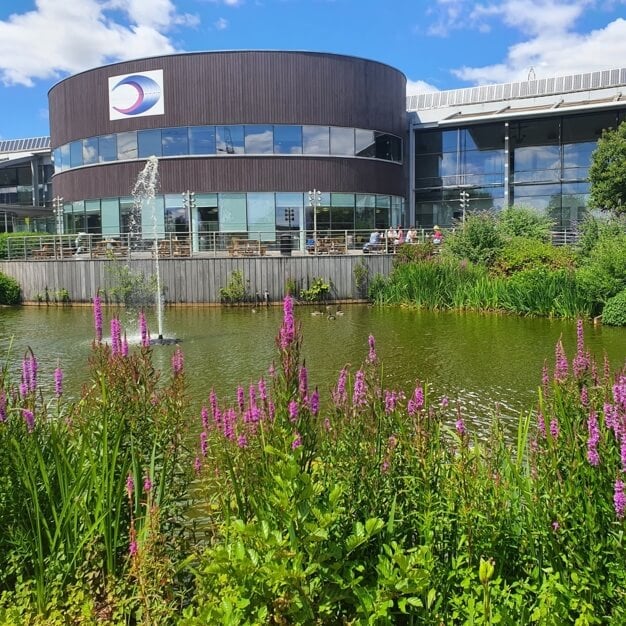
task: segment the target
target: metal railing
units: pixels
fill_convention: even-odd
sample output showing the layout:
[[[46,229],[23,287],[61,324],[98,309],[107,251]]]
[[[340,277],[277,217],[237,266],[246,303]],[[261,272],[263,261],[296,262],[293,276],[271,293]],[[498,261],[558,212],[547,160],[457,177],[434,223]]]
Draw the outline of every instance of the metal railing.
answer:
[[[372,230],[347,229],[343,230],[293,231],[259,232],[221,232],[215,231],[160,233],[153,235],[120,234],[112,235],[85,233],[65,235],[31,234],[7,237],[0,240],[0,259],[37,261],[90,259],[103,260],[130,260],[134,258],[153,258],[156,252],[160,259],[183,258],[303,255],[340,255],[344,254],[381,253],[393,254],[400,243],[421,243],[432,241],[432,229],[417,228],[411,241],[406,240],[407,230],[403,231],[403,239],[391,239],[385,229],[378,229],[379,237],[373,246]],[[551,232],[551,242],[555,245],[576,244],[578,233],[571,229]],[[443,241],[452,233],[456,229],[443,229]]]

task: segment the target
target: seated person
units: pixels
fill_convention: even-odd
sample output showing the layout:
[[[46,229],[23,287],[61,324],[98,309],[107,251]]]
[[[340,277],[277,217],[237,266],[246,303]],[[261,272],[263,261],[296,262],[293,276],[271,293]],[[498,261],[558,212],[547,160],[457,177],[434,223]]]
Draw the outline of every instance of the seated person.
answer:
[[[406,236],[406,243],[410,244],[412,243],[416,243],[417,241],[417,233],[414,227],[410,227],[407,231]]]
[[[311,237],[306,240],[306,250],[309,252],[314,252],[315,250],[315,239]]]
[[[435,225],[433,228],[432,240],[433,244],[437,245],[441,244],[443,236],[441,231],[438,225]]]
[[[363,246],[363,252],[367,253],[373,250],[379,249],[381,244],[381,236],[379,231],[375,229],[370,235],[369,241]]]

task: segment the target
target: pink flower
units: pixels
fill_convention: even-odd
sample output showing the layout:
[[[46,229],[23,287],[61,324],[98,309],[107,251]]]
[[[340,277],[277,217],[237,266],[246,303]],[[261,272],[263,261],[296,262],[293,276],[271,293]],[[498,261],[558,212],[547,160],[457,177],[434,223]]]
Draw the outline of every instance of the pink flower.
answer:
[[[139,314],[139,322],[141,341],[141,347],[150,347],[150,339],[147,322],[143,309]]]
[[[243,449],[247,448],[248,444],[248,443],[247,439],[245,435],[241,434],[237,439],[237,444],[239,448]]]
[[[194,463],[194,471],[197,473],[201,472],[202,464],[199,457],[196,457]]]
[[[466,433],[466,430],[464,422],[462,418],[458,418],[456,422],[456,430],[459,436],[463,438]]]
[[[356,374],[353,392],[352,402],[353,406],[360,406],[366,404],[366,397],[367,387],[365,381],[365,375],[363,371],[359,370]]]
[[[129,473],[126,480],[126,491],[129,498],[133,498],[132,497],[134,490],[134,481],[132,475]]]
[[[294,450],[302,446],[302,439],[299,433],[295,432],[295,437],[291,444],[292,450]]]
[[[333,392],[333,400],[336,407],[340,406],[345,403],[347,399],[346,388],[347,378],[348,372],[346,368],[343,368],[340,372],[336,388]]]
[[[206,431],[202,431],[200,437],[200,447],[202,456],[205,457],[207,456],[208,448],[208,439]]]
[[[101,300],[98,294],[93,299],[93,310],[94,322],[96,334],[96,341],[101,343],[102,337],[103,321]]]
[[[35,423],[34,415],[32,411],[28,409],[22,409],[23,417],[25,423],[27,427],[28,433],[32,433],[34,429]]]
[[[560,433],[559,425],[557,419],[555,418],[551,420],[550,425],[550,432],[551,436],[555,439],[557,439]]]
[[[132,557],[136,556],[138,552],[138,546],[137,541],[134,539],[130,542],[129,547],[129,552]]]
[[[293,422],[297,421],[298,413],[298,404],[295,400],[291,400],[288,405],[289,418],[291,422]]]
[[[367,360],[368,363],[373,364],[377,361],[377,356],[375,348],[375,340],[374,336],[370,334],[368,340],[369,348],[369,352]]]
[[[149,476],[147,475],[144,479],[143,488],[144,492],[148,493],[152,490],[153,484]]]
[[[316,388],[311,396],[310,401],[310,409],[311,413],[316,417],[319,411],[319,393],[317,388]]]
[[[554,379],[559,382],[563,382],[567,377],[569,369],[568,363],[561,340],[559,340],[556,345],[555,352],[555,366]]]
[[[600,438],[600,434],[598,424],[596,413],[592,410],[588,418],[588,430],[587,453],[587,459],[592,466],[598,466],[600,462],[600,458],[598,453],[597,446]]]
[[[172,357],[172,362],[171,360],[173,375],[177,376],[183,372],[184,364],[184,358],[181,349],[177,346],[174,353]]]
[[[614,485],[614,507],[617,518],[621,520],[624,516],[626,508],[626,497],[624,493],[624,484],[621,480],[617,479]]]
[[[303,365],[299,370],[299,392],[300,396],[305,403],[308,395],[308,375],[307,368]]]

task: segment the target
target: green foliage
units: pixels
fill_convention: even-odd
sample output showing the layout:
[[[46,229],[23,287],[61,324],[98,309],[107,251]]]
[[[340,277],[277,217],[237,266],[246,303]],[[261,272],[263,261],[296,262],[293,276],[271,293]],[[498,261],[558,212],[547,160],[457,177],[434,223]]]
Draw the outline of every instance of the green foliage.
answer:
[[[354,280],[359,297],[365,297],[367,293],[369,278],[369,273],[370,273],[368,265],[362,260],[361,260],[355,264],[353,270]]]
[[[295,279],[291,277],[288,277],[285,281],[284,291],[285,295],[295,296],[297,287]]]
[[[608,300],[602,312],[602,320],[604,324],[616,326],[626,326],[626,289]]]
[[[21,289],[19,283],[13,278],[0,272],[0,304],[7,305],[15,305],[21,303]]]
[[[590,206],[619,215],[626,213],[626,123],[622,122],[617,129],[605,129],[592,156],[591,164],[589,170],[590,192]]]
[[[244,278],[243,272],[239,270],[234,270],[228,282],[227,286],[220,288],[220,297],[222,302],[229,304],[241,303],[247,300],[248,296],[248,286]]]
[[[544,241],[548,241],[553,224],[550,218],[540,213],[532,207],[528,207],[516,205],[508,207],[501,211],[498,217],[498,228],[504,237],[509,237],[533,239]]]
[[[0,233],[0,259],[15,258],[26,258],[32,250],[40,247],[41,237],[50,237],[50,233],[44,233],[13,232],[11,233]]]
[[[536,238],[524,237],[511,237],[499,251],[493,267],[496,272],[509,276],[517,272],[532,269],[546,268],[551,270],[564,269],[572,269],[575,265],[575,255],[571,248],[563,246],[557,247]]]
[[[412,244],[403,244],[398,246],[394,258],[394,264],[399,264],[408,263],[433,259],[438,247],[430,241]]]
[[[147,277],[143,272],[135,271],[127,264],[123,263],[112,262],[107,265],[106,270],[109,275],[112,285],[107,291],[107,296],[116,302],[123,305],[128,308],[136,310],[154,305],[157,291],[157,280],[154,274]]]
[[[318,302],[327,298],[330,293],[331,288],[331,284],[327,282],[321,277],[315,277],[308,289],[302,289],[300,295],[301,299],[307,302]]]
[[[618,236],[624,232],[624,225],[617,220],[611,220],[599,219],[593,216],[589,216],[580,224],[578,242],[577,246],[579,253],[582,258],[588,257],[593,249],[599,241]]]
[[[490,266],[494,261],[504,242],[499,230],[497,218],[489,213],[475,213],[467,216],[464,226],[448,237],[442,252],[459,260],[467,260],[474,264],[479,264]]]
[[[613,234],[609,232],[607,234],[600,236],[577,272],[577,279],[582,289],[586,291],[590,300],[597,303],[604,303],[610,298],[626,288],[626,234]]]

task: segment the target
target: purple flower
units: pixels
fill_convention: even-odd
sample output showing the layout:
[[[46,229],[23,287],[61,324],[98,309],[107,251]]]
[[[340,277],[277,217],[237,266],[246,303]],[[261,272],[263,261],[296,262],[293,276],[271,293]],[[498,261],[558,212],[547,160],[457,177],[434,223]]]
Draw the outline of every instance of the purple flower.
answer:
[[[183,372],[184,364],[184,358],[181,349],[177,346],[172,358],[171,362],[173,374],[176,376]]]
[[[209,425],[209,417],[208,410],[205,406],[201,406],[201,420],[203,428],[204,430],[208,429]]]
[[[586,372],[590,365],[590,357],[584,350],[584,342],[583,323],[580,318],[577,322],[577,352],[573,360],[572,366],[574,374],[578,379]]]
[[[38,364],[36,358],[32,354],[24,358],[22,364],[22,381],[26,388],[27,392],[35,391],[37,386],[37,380]]]
[[[609,403],[605,403],[603,407],[606,428],[614,431],[615,436],[618,437],[619,435],[619,423],[617,407]]]
[[[28,394],[28,387],[26,383],[22,382],[21,382],[18,387],[19,391],[19,395],[23,398]]]
[[[23,417],[24,421],[26,424],[29,433],[32,433],[34,429],[35,423],[34,415],[32,411],[28,409],[22,409]]]
[[[443,396],[441,399],[440,404],[442,408],[447,408],[449,404],[449,400],[447,396]]]
[[[414,399],[416,406],[417,409],[420,410],[424,407],[424,394],[423,389],[421,386],[417,386],[415,390],[414,395]]]
[[[385,390],[384,399],[385,397],[385,413],[388,415],[394,411],[396,407],[397,403],[397,395],[395,391]]]
[[[551,525],[554,532],[556,532],[560,529],[560,525],[558,521],[554,520]]]
[[[621,480],[617,479],[614,485],[614,507],[617,518],[621,520],[624,516],[626,508],[626,497],[624,493],[624,484]]]
[[[352,402],[353,406],[360,406],[366,404],[366,397],[367,387],[365,381],[365,375],[363,371],[359,370],[356,374],[353,392]]]
[[[295,432],[295,437],[291,444],[292,450],[294,450],[302,446],[302,439],[299,433]]]
[[[377,361],[377,356],[375,348],[375,340],[374,336],[370,334],[368,340],[369,348],[369,352],[367,362],[372,364]]]
[[[626,411],[626,376],[621,375],[617,383],[613,387],[613,394],[614,402],[620,407],[622,411]]]
[[[259,394],[259,396],[262,402],[265,403],[267,399],[267,391],[266,384],[263,378],[261,378],[258,382],[257,386]]]
[[[589,402],[588,391],[586,386],[583,386],[580,393],[580,399],[581,403],[584,407],[588,407]]]
[[[132,557],[136,556],[138,552],[138,546],[137,541],[134,539],[130,542],[129,547],[129,552]]]
[[[231,407],[226,411],[224,415],[223,430],[223,434],[227,439],[232,440],[235,438],[235,425],[237,418],[235,410]]]
[[[462,418],[458,418],[456,422],[456,430],[458,434],[460,437],[464,437],[466,433],[466,430],[464,422]]]
[[[113,356],[121,355],[121,325],[118,318],[112,318],[110,323],[111,337],[111,351]]]
[[[249,399],[249,407],[252,409],[256,407],[256,387],[254,384],[250,384],[249,387],[248,397]]]
[[[206,431],[202,431],[200,437],[200,447],[202,456],[205,457],[207,456],[208,448],[208,438],[207,433]]]
[[[130,472],[127,476],[126,483],[126,491],[129,498],[132,498],[133,492],[134,494],[134,489],[135,487],[133,478]]]
[[[127,338],[126,333],[124,333],[121,346],[121,356],[123,357],[127,357],[129,353],[129,346]]]
[[[538,431],[541,437],[545,439],[546,433],[546,428],[545,419],[541,411],[540,410],[537,414],[537,425]]]
[[[143,488],[144,492],[148,493],[152,490],[153,484],[148,474],[144,479]]]
[[[560,431],[558,422],[556,418],[553,418],[550,423],[550,433],[552,437],[552,438],[557,439],[559,435]]]
[[[588,417],[588,430],[587,453],[587,459],[592,466],[598,466],[600,462],[600,459],[597,448],[600,437],[600,435],[596,413],[592,410]]]
[[[559,340],[556,345],[555,352],[555,366],[554,379],[559,382],[563,382],[567,377],[569,369],[568,363],[561,340]]]
[[[270,401],[268,404],[268,415],[270,420],[273,421],[275,416],[275,407],[274,403]]]
[[[246,436],[242,433],[237,439],[237,444],[239,448],[243,449],[247,448],[248,444]]]
[[[626,432],[621,433],[620,452],[620,458],[623,472],[626,472]]]
[[[141,341],[141,347],[150,347],[150,339],[147,322],[143,309],[139,314],[139,322]]]
[[[313,415],[317,416],[319,409],[319,393],[317,387],[316,387],[310,399],[310,410]]]
[[[0,392],[0,422],[5,422],[7,418],[6,411],[7,400],[6,397],[4,390],[3,390],[1,391]]]
[[[57,367],[54,372],[54,384],[55,394],[57,398],[61,397],[63,392],[63,372],[61,368]]]
[[[240,412],[243,412],[245,407],[245,393],[243,388],[240,384],[237,389],[237,400]]]
[[[306,402],[308,394],[308,375],[307,368],[303,365],[299,370],[299,393],[302,400]]]
[[[295,400],[291,400],[288,405],[289,418],[291,422],[293,422],[297,421],[298,413],[298,404]]]
[[[283,322],[279,332],[279,346],[281,350],[286,350],[293,342],[295,338],[295,325],[293,313],[293,300],[290,296],[286,296],[283,303]]]
[[[333,392],[333,399],[335,406],[339,406],[346,402],[347,398],[346,389],[347,378],[348,372],[346,368],[343,368],[340,372],[336,388]]]
[[[201,471],[202,465],[202,464],[199,457],[196,457],[194,463],[193,467],[195,472],[198,473]]]
[[[102,339],[103,321],[101,300],[98,294],[93,299],[93,312],[94,322],[96,334],[96,341],[101,343]]]

